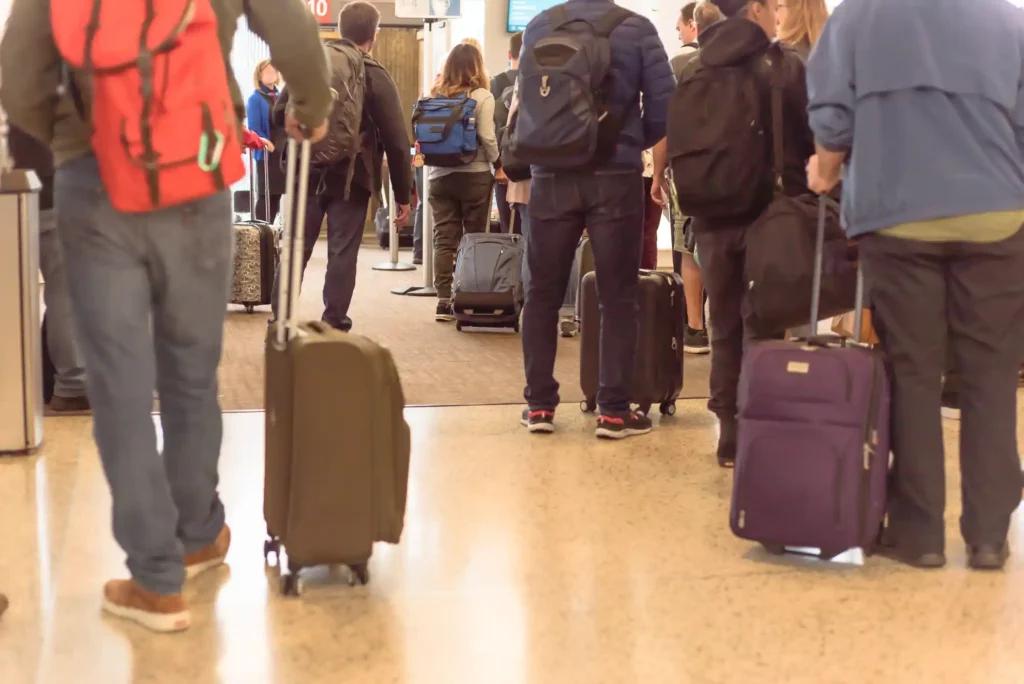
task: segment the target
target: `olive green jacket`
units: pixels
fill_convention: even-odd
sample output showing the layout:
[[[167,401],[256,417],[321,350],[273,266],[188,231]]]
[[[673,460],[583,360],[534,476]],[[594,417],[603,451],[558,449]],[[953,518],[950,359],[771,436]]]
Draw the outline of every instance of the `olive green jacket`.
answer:
[[[11,123],[51,146],[57,166],[91,153],[88,124],[79,115],[70,97],[62,94],[64,66],[52,37],[49,0],[14,0],[0,49],[0,62],[3,66],[3,78],[0,84],[0,102]],[[244,115],[244,104],[230,64],[230,54],[239,16],[245,14],[251,29],[269,45],[274,63],[288,84],[296,117],[304,126],[315,127],[325,120],[332,106],[329,69],[315,19],[303,0],[210,0],[218,18],[221,47],[233,100],[241,122]],[[79,73],[73,77],[87,107],[90,97],[89,80]]]

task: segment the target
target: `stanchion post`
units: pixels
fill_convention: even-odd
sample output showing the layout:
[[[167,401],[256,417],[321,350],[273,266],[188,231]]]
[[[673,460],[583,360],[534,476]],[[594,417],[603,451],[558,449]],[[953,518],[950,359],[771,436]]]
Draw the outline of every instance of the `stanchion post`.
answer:
[[[386,197],[388,201],[389,229],[389,261],[372,266],[373,270],[398,272],[416,270],[414,265],[399,262],[399,239],[397,226],[395,221],[396,217],[396,203],[394,193],[391,187],[389,168],[385,166],[382,171],[382,180],[381,197],[383,201]]]

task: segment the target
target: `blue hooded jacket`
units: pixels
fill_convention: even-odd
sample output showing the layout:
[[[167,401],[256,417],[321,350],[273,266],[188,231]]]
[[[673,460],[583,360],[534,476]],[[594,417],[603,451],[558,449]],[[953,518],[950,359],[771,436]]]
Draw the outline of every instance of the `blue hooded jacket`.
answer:
[[[1024,210],[1024,13],[1006,0],[971,0],[969,8],[960,0],[844,0],[830,19],[808,63],[809,119],[818,143],[832,150],[852,149],[843,184],[843,221],[852,237],[911,222],[989,212]]]
[[[642,153],[665,137],[669,101],[675,90],[675,79],[660,37],[651,21],[637,14],[623,22],[610,36],[612,47],[612,62],[611,67],[614,83],[609,102],[615,110],[626,114],[617,149],[611,165],[618,167],[643,169]],[[611,0],[569,0],[565,3],[570,18],[596,21],[616,6]],[[530,50],[536,42],[550,35],[552,27],[547,13],[542,13],[531,21],[524,34],[523,51]],[[642,115],[640,105],[641,93],[643,97]]]

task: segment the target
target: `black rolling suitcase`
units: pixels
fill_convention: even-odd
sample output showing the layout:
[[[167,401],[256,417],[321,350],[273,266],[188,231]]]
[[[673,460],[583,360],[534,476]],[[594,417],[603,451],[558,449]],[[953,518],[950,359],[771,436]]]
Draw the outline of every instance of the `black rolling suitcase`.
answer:
[[[256,178],[254,156],[250,150],[250,220],[234,224],[235,247],[231,299],[229,303],[244,306],[247,312],[252,313],[255,306],[271,305],[273,285],[278,261],[278,237],[276,229],[268,221],[261,221],[256,218]],[[267,212],[267,220],[270,216],[269,153],[264,155],[264,172]]]
[[[639,277],[638,304],[639,332],[631,400],[647,415],[653,405],[658,405],[663,415],[674,415],[676,408],[675,403],[683,387],[683,345],[685,313],[682,278],[676,274],[653,271],[641,271]],[[597,409],[596,400],[599,384],[599,346],[601,318],[598,299],[596,273],[584,275],[580,292],[581,342],[581,385],[585,398],[580,407],[588,413]]]
[[[491,232],[489,223],[487,233],[465,233],[460,243],[453,275],[452,306],[459,332],[465,327],[494,328],[512,328],[517,334],[520,329],[520,317],[524,296],[522,280],[523,247],[521,235]]]

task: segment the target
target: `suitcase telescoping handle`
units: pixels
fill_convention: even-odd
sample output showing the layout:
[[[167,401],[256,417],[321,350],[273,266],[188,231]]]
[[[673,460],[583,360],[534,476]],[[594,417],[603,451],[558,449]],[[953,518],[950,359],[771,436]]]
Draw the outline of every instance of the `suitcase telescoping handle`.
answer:
[[[257,178],[255,156],[255,150],[249,150],[250,168],[250,215],[253,222],[257,220],[256,213],[257,197],[256,188]],[[266,224],[272,224],[270,194],[269,169],[269,150],[264,149],[263,159],[264,171],[264,190],[266,217]]]
[[[276,329],[276,343],[281,347],[295,335],[298,329],[297,304],[301,281],[304,246],[304,232],[309,183],[311,144],[307,139],[301,142],[301,159],[297,159],[298,142],[290,137],[287,144],[286,189],[282,209],[283,216],[282,245],[278,299],[279,322]]]
[[[817,226],[812,287],[810,326],[814,329],[811,334],[812,338],[818,334],[816,329],[820,314],[820,304],[823,273],[824,247],[825,231],[830,200],[828,196],[823,194],[819,198],[818,219]],[[862,343],[862,327],[864,296],[864,285],[862,268],[858,260],[856,279],[855,301],[854,340],[858,343]]]

